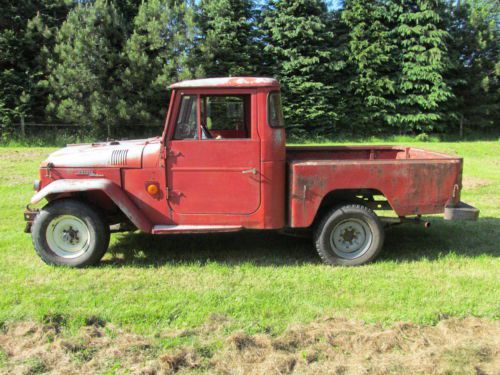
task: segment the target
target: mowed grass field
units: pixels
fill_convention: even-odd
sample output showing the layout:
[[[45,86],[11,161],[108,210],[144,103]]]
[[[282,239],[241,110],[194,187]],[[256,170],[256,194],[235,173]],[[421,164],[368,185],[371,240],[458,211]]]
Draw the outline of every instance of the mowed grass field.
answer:
[[[164,358],[164,366],[154,371],[214,371],[213,361],[230,339],[236,354],[248,347],[256,348],[267,347],[254,337],[266,336],[274,349],[281,350],[272,340],[288,334],[293,327],[313,327],[326,319],[360,323],[357,332],[372,331],[375,323],[381,332],[402,322],[423,327],[439,325],[442,320],[458,319],[456,325],[493,324],[485,331],[470,331],[496,338],[500,308],[500,140],[452,143],[405,143],[409,145],[460,155],[465,159],[463,200],[481,209],[479,222],[445,222],[439,217],[430,217],[432,228],[414,225],[396,226],[387,231],[384,251],[375,263],[355,268],[328,267],[320,262],[310,239],[286,237],[273,232],[250,232],[229,234],[156,236],[134,233],[113,235],[109,251],[100,266],[84,269],[48,267],[35,255],[29,234],[24,234],[23,209],[33,193],[32,182],[37,177],[38,165],[53,148],[0,147],[0,328],[17,336],[16,342],[41,330],[38,336],[44,346],[55,339],[40,326],[49,326],[57,335],[82,341],[82,330],[91,326],[107,337],[140,337],[149,343],[143,348],[132,339],[136,361],[147,366],[151,358]],[[18,366],[33,372],[44,372],[54,369],[47,359],[37,360],[37,355],[15,357],[15,349],[6,350],[8,339],[0,337],[0,371],[10,372]],[[475,370],[474,360],[498,364],[498,356],[490,350],[482,357],[480,347],[471,361],[462,363],[459,358],[469,358],[468,352],[451,355],[446,368]],[[282,373],[302,368],[297,363],[321,362],[321,355],[309,362],[308,351],[298,344],[284,349],[297,361],[288,367],[286,359],[270,367]],[[90,368],[89,372],[115,373],[140,371],[129,363],[133,357],[128,351],[127,360],[119,356]],[[68,362],[88,366],[98,355],[79,356],[69,350]],[[259,367],[250,366],[247,371],[242,367],[239,373],[256,372]]]

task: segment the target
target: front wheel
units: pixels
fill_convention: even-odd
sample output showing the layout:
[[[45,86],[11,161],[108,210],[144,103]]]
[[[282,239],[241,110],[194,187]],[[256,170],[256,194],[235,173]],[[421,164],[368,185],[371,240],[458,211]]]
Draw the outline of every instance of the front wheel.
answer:
[[[98,213],[88,205],[79,201],[71,199],[61,199],[53,202],[44,207],[36,218],[32,228],[32,237],[35,249],[45,263],[53,265],[63,265],[73,267],[82,267],[94,264],[100,261],[108,247],[110,238],[109,228]]]
[[[316,228],[314,238],[317,251],[322,260],[328,264],[335,265],[354,266],[364,264],[371,261],[376,257],[382,248],[384,240],[384,232],[382,224],[374,212],[365,206],[352,204],[338,207],[333,210],[327,215],[323,219]]]

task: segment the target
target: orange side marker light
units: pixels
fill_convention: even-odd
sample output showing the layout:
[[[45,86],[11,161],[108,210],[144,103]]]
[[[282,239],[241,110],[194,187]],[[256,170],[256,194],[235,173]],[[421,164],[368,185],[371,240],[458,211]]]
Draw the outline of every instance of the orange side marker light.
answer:
[[[155,184],[148,184],[146,188],[147,192],[152,196],[156,195],[159,191],[158,186]]]

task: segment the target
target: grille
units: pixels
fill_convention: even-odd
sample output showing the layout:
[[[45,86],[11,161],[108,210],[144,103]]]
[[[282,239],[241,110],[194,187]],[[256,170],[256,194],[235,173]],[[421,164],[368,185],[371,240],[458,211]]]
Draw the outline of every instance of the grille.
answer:
[[[126,165],[127,163],[127,156],[128,150],[126,149],[124,150],[113,150],[111,156],[109,165]]]

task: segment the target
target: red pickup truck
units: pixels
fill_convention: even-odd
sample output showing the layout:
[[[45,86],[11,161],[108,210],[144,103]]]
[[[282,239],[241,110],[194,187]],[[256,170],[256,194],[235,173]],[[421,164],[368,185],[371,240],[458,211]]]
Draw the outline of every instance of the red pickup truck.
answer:
[[[305,146],[286,147],[279,83],[270,78],[234,77],[185,81],[171,85],[172,93],[163,135],[151,139],[71,145],[53,153],[40,165],[40,180],[34,181],[36,193],[25,211],[26,231],[31,232],[35,249],[45,263],[78,267],[98,263],[108,248],[111,230],[138,230],[153,234],[224,232],[244,230],[278,230],[311,229],[318,254],[325,263],[339,265],[360,265],[374,259],[383,246],[385,225],[418,220],[422,214],[445,213],[445,219],[477,219],[479,210],[460,202],[462,159],[435,152],[400,146],[313,147]],[[375,212],[391,210],[397,214],[389,218],[379,217]],[[32,207],[44,199],[49,202],[40,209]]]

